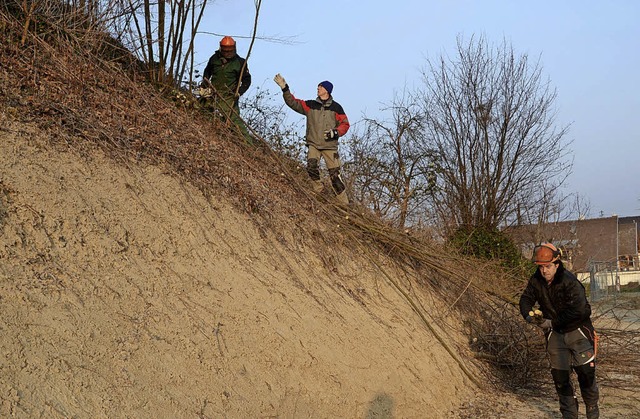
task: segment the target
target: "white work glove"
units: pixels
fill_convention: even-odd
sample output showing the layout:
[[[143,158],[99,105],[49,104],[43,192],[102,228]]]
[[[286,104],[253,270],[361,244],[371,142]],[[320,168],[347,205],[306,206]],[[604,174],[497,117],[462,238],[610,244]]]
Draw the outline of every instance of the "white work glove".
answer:
[[[207,88],[201,87],[199,89],[199,95],[206,98],[211,97],[213,96],[213,92],[211,88]]]
[[[327,140],[336,140],[339,138],[339,134],[337,130],[338,129],[332,129],[324,132],[324,138]]]
[[[274,80],[278,86],[282,89],[286,89],[285,88],[287,84],[286,81],[283,76],[279,73],[275,75]]]

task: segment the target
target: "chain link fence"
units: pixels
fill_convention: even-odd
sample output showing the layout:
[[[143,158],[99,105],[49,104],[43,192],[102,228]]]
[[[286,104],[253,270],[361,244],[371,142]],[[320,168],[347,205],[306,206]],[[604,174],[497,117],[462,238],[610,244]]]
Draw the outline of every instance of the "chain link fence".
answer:
[[[591,262],[589,282],[590,298],[593,302],[605,297],[618,295],[619,293],[627,291],[637,291],[640,283],[640,270],[632,269],[628,269],[620,270],[616,262]]]

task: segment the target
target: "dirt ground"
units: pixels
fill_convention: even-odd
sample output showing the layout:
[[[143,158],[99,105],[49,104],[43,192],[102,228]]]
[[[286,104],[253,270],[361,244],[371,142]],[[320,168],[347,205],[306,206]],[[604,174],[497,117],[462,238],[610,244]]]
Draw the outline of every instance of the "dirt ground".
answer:
[[[423,327],[400,294],[377,274],[375,266],[343,249],[332,254],[333,270],[310,249],[314,243],[291,232],[290,240],[297,240],[296,252],[268,232],[260,231],[247,215],[236,211],[223,197],[208,198],[157,166],[117,165],[97,151],[86,157],[53,149],[36,127],[15,122],[3,109],[0,119],[0,417],[87,418],[511,418],[557,418],[555,398],[539,399],[477,388],[432,333]],[[637,403],[619,391],[602,387],[602,418],[640,418]],[[442,331],[454,345],[465,337]],[[431,301],[426,297],[421,303],[428,309]]]

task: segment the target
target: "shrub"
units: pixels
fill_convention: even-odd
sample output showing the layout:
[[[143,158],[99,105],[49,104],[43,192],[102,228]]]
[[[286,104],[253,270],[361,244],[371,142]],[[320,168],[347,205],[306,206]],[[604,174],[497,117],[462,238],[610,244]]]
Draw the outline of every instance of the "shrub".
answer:
[[[497,229],[490,229],[479,227],[460,227],[450,236],[448,242],[454,248],[461,254],[489,260],[498,260],[502,266],[519,274],[526,275],[532,274],[534,267],[532,263],[522,257],[521,252],[516,244],[504,233]]]

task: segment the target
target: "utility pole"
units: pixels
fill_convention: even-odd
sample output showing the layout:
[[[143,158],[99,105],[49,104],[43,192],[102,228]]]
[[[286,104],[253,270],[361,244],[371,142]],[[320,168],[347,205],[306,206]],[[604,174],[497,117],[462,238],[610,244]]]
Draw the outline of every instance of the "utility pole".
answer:
[[[616,268],[615,273],[616,271],[615,282],[615,287],[616,293],[620,293],[620,278],[619,251],[619,217],[615,214],[616,220]]]
[[[633,220],[635,228],[635,242],[636,250],[633,263],[634,269],[634,270],[638,270],[640,267],[640,255],[638,247],[638,228],[637,221]]]

